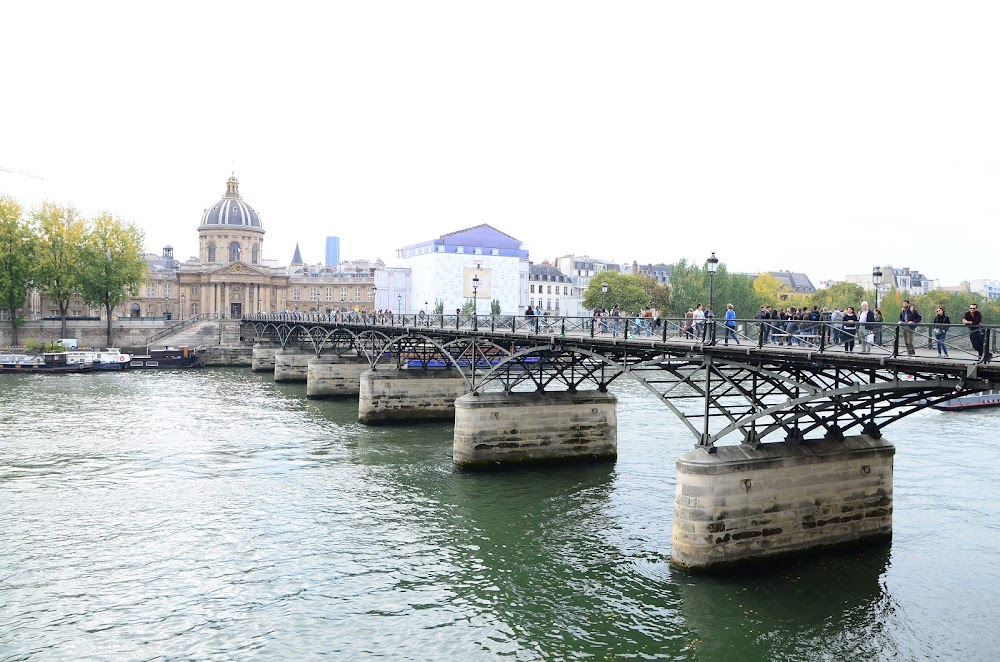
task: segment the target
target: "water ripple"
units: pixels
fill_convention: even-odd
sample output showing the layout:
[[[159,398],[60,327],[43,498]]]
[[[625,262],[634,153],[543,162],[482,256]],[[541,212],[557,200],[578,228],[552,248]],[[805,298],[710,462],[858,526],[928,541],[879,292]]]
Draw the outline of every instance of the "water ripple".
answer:
[[[674,461],[692,442],[665,412],[654,417],[642,388],[618,384],[620,456],[616,464],[476,475],[452,471],[449,424],[370,428],[357,424],[357,402],[308,401],[301,385],[276,385],[268,377],[238,370],[25,377],[0,375],[0,660],[214,659],[387,658],[404,660],[455,659],[726,659],[734,649],[747,659],[985,659],[1000,649],[998,635],[988,625],[999,606],[997,499],[970,499],[969,494],[996,494],[989,475],[977,469],[1000,461],[992,435],[997,418],[987,413],[961,418],[929,411],[893,426],[889,434],[897,439],[895,537],[892,548],[851,556],[815,559],[745,576],[704,578],[671,571],[668,565],[674,494]]]

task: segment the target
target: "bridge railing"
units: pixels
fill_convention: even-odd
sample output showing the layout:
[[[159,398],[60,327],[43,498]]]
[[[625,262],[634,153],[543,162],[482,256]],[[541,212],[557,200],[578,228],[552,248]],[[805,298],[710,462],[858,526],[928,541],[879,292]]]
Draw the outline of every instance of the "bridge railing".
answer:
[[[531,334],[633,340],[684,341],[702,345],[735,344],[817,352],[843,352],[850,351],[896,357],[908,354],[907,332],[912,332],[912,347],[926,357],[927,350],[952,358],[989,361],[1000,333],[1000,327],[982,325],[977,339],[964,325],[936,326],[931,323],[922,323],[911,327],[889,322],[852,325],[833,321],[737,319],[729,322],[713,318],[702,319],[589,316],[434,314],[385,314],[348,311],[327,313],[265,313],[245,316],[246,321],[301,322],[321,322],[362,326],[467,330],[497,333]]]

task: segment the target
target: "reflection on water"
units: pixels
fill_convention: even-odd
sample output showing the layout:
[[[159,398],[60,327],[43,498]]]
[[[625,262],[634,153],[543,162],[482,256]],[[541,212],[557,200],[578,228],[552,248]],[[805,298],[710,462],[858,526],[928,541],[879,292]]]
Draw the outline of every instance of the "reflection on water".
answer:
[[[292,658],[491,659],[589,658],[791,660],[864,659],[988,659],[1000,655],[1000,639],[992,626],[998,607],[998,510],[994,475],[981,470],[1000,461],[993,412],[964,415],[923,412],[887,430],[897,443],[895,533],[891,546],[837,557],[820,557],[715,578],[672,572],[668,565],[676,457],[693,442],[649,395],[627,383],[619,385],[619,462],[477,475],[452,470],[450,424],[368,428],[357,423],[357,400],[307,401],[304,385],[275,384],[269,377],[242,370],[203,371],[59,376],[0,376],[0,659]]]

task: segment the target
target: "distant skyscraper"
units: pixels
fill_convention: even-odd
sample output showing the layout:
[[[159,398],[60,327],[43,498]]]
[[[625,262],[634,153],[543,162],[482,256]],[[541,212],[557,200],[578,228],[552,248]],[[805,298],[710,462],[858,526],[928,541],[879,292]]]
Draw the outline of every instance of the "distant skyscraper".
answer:
[[[339,237],[329,236],[326,237],[325,256],[325,265],[328,267],[334,267],[340,263],[340,248]]]

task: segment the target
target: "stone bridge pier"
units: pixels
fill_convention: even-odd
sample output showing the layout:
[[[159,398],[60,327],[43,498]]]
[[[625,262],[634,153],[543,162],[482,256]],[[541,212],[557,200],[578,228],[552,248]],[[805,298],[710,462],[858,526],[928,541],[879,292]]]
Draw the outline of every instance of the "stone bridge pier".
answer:
[[[614,460],[617,456],[617,399],[608,392],[596,390],[581,391],[488,392],[463,395],[455,403],[455,426],[453,446],[453,461],[459,468],[483,468],[504,465],[571,462],[586,460]]]
[[[840,441],[825,439],[798,443],[790,441],[764,444],[757,450],[749,446],[718,446],[714,454],[698,447],[677,459],[676,508],[673,522],[671,565],[692,570],[716,570],[803,552],[842,547],[861,546],[890,540],[892,530],[894,446],[885,440],[859,434]]]
[[[369,316],[321,320],[289,320],[274,315],[252,319],[253,337],[293,346],[274,353],[275,381],[307,381],[310,398],[350,393],[356,370],[360,421],[368,424],[437,419],[454,421],[453,462],[458,469],[616,459],[617,455],[617,402],[607,389],[618,378],[628,378],[646,390],[687,429],[696,445],[677,460],[671,565],[703,572],[832,548],[867,545],[892,539],[894,446],[881,437],[883,426],[946,400],[1000,387],[1000,370],[989,351],[979,357],[954,345],[951,358],[900,354],[895,343],[866,353],[852,354],[818,336],[818,345],[782,346],[766,340],[768,326],[759,326],[738,345],[718,344],[712,337],[688,338],[679,322],[664,324],[658,337],[601,334],[589,317],[571,325],[566,317],[556,332],[513,316],[487,328],[475,317],[439,316],[439,325],[396,323]],[[375,366],[370,370],[360,361],[321,359],[295,346],[363,354]]]
[[[253,372],[274,372],[275,366],[275,354],[279,346],[266,343],[256,343],[252,349],[252,355],[251,368]]]
[[[361,375],[370,369],[370,364],[366,357],[354,354],[339,356],[325,356],[309,358],[307,366],[307,397],[314,399],[346,396],[351,397],[359,397],[360,389]]]
[[[274,378],[275,382],[287,383],[306,382],[308,363],[311,358],[315,357],[315,353],[293,346],[289,346],[283,349],[276,349],[274,357]]]
[[[458,371],[446,368],[434,369],[399,369],[382,367],[376,370],[367,370],[360,375],[359,412],[360,423],[379,424],[420,420],[449,420],[454,417],[455,401],[467,391],[466,381]]]

